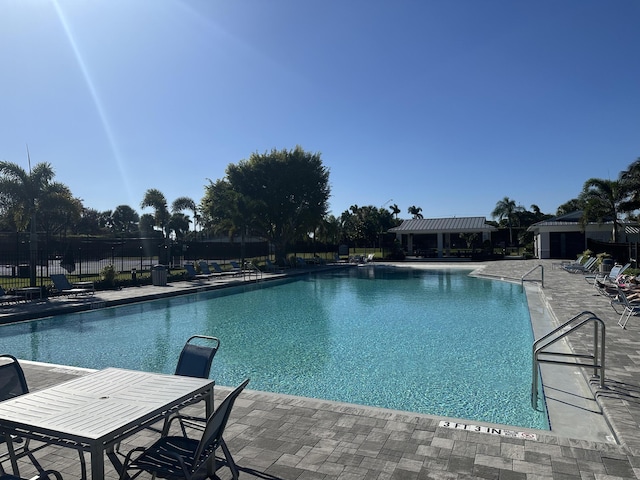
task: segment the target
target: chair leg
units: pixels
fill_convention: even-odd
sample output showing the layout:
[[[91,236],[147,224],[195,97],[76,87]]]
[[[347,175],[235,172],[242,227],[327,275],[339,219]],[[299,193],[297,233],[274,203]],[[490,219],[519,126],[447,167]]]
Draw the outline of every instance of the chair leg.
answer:
[[[226,460],[229,467],[231,471],[233,480],[238,480],[239,475],[239,471],[227,446],[225,441],[221,437],[220,441],[220,445],[223,451]]]

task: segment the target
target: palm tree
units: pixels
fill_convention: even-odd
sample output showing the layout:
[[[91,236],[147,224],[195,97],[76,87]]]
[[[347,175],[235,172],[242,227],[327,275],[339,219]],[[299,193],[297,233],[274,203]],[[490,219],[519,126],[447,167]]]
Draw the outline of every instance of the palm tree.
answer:
[[[10,212],[17,231],[21,231],[30,228],[30,286],[36,287],[36,269],[38,249],[37,222],[37,214],[45,209],[48,202],[57,194],[67,194],[70,190],[63,184],[51,181],[55,174],[52,167],[49,163],[38,163],[33,169],[29,168],[28,172],[17,164],[4,161],[0,161],[0,206]]]
[[[513,245],[513,226],[518,220],[518,214],[524,210],[524,208],[516,205],[515,201],[510,199],[509,197],[504,197],[503,199],[497,202],[496,206],[491,214],[493,218],[498,218],[499,221],[506,220],[509,230],[510,245]]]
[[[619,207],[621,211],[630,213],[640,209],[640,158],[639,158],[630,164],[628,168],[620,173],[618,182],[621,190],[621,195],[625,198],[620,203]]]
[[[398,220],[398,214],[401,213],[401,209],[399,208],[397,204],[393,204],[390,208],[390,209],[396,220]]]
[[[408,209],[408,213],[412,215],[413,219],[422,219],[424,218],[422,214],[421,215],[422,207],[410,206]]]
[[[185,210],[189,210],[193,213],[194,227],[195,231],[200,218],[198,214],[198,209],[195,202],[191,198],[187,197],[178,197],[173,201],[171,206],[172,216],[177,214],[181,214]],[[188,233],[189,227],[187,222],[187,231]]]
[[[585,202],[585,206],[583,213],[582,222],[586,223],[590,221],[595,221],[601,223],[609,220],[613,222],[612,241],[616,244],[618,237],[618,231],[620,223],[619,216],[621,206],[626,197],[625,190],[622,186],[620,181],[591,178],[585,182],[581,195]]]
[[[138,213],[129,206],[127,205],[120,205],[110,214],[110,222],[113,228],[114,232],[126,233],[128,234],[135,230],[140,219]]]
[[[155,226],[160,228],[163,234],[165,244],[166,258],[166,265],[169,266],[170,260],[170,224],[169,226],[170,217],[165,196],[158,189],[148,189],[145,194],[141,203],[141,208],[150,207],[154,209],[154,222]]]
[[[154,220],[155,226],[160,228],[165,238],[168,238],[170,233],[168,227],[170,216],[165,196],[158,189],[148,189],[145,193],[141,204],[141,208],[145,208],[150,207],[154,209]]]

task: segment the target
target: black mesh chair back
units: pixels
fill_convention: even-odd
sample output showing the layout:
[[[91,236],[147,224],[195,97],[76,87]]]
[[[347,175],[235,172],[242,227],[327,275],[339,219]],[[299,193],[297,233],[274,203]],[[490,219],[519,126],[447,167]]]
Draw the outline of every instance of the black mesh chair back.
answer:
[[[25,394],[29,392],[23,370],[18,361],[13,355],[3,354],[0,357],[0,401],[6,400]]]
[[[215,337],[199,335],[194,335],[188,339],[180,354],[175,373],[175,375],[203,378],[209,378],[212,362],[221,342]]]
[[[234,404],[237,398],[249,382],[248,377],[228,395],[207,421],[203,434],[195,454],[196,463],[201,465],[218,447],[224,445],[225,453],[228,463],[233,463],[224,444],[222,436],[230,415]]]
[[[170,428],[170,424],[166,426],[163,436],[148,447],[137,447],[130,451],[125,457],[120,479],[129,478],[134,479],[143,472],[147,472],[158,478],[165,478],[190,480],[194,478],[200,478],[200,474],[207,467],[210,459],[215,463],[214,470],[218,469],[215,453],[218,448],[222,448],[225,458],[233,479],[237,480],[239,476],[239,471],[223,438],[223,434],[236,399],[249,382],[248,378],[229,394],[215,411],[207,420],[204,430],[199,438],[194,438],[185,436],[167,435]],[[180,418],[179,414],[171,418],[170,422]],[[214,475],[210,478],[220,478]],[[134,473],[129,472],[138,470]]]

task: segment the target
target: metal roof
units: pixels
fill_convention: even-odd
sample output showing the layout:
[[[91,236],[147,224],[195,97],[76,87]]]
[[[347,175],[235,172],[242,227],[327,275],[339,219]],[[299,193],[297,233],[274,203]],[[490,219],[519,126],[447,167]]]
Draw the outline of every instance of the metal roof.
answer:
[[[486,224],[486,218],[482,217],[454,217],[452,218],[422,219],[414,219],[404,220],[402,224],[389,230],[389,232],[396,233],[443,233],[480,232],[497,230],[496,227]]]
[[[535,231],[540,227],[574,226],[574,227],[583,228],[580,222],[583,212],[581,211],[575,211],[567,214],[555,217],[535,223],[527,228],[528,231]],[[601,222],[589,222],[589,225],[598,225],[613,224],[612,220],[606,219]]]

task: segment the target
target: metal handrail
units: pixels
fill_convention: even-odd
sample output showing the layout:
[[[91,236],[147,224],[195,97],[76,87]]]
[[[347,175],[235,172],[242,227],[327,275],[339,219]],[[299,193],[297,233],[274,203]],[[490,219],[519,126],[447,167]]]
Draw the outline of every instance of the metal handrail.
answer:
[[[251,276],[254,272],[256,276],[256,281],[258,281],[262,279],[262,270],[261,270],[255,265],[251,262],[246,262],[244,263],[243,274],[243,279],[245,275],[249,275],[249,280],[251,280]]]
[[[533,408],[537,410],[538,397],[539,363],[546,363],[585,368],[593,368],[593,378],[599,377],[600,388],[605,388],[604,380],[605,376],[605,323],[590,311],[583,311],[560,326],[539,339],[533,345],[533,362],[531,404]],[[543,349],[561,340],[571,333],[590,322],[594,322],[594,336],[593,355],[553,352],[544,352]],[[567,361],[539,358],[540,355],[563,358],[572,357],[575,361]],[[590,359],[592,363],[580,362],[579,359]],[[598,327],[602,330],[600,335]],[[599,347],[599,338],[601,343]]]
[[[541,285],[543,289],[544,287],[544,266],[540,264],[532,268],[521,277],[521,285],[524,290],[524,283],[525,277],[533,272],[537,269],[540,268],[541,272]]]

